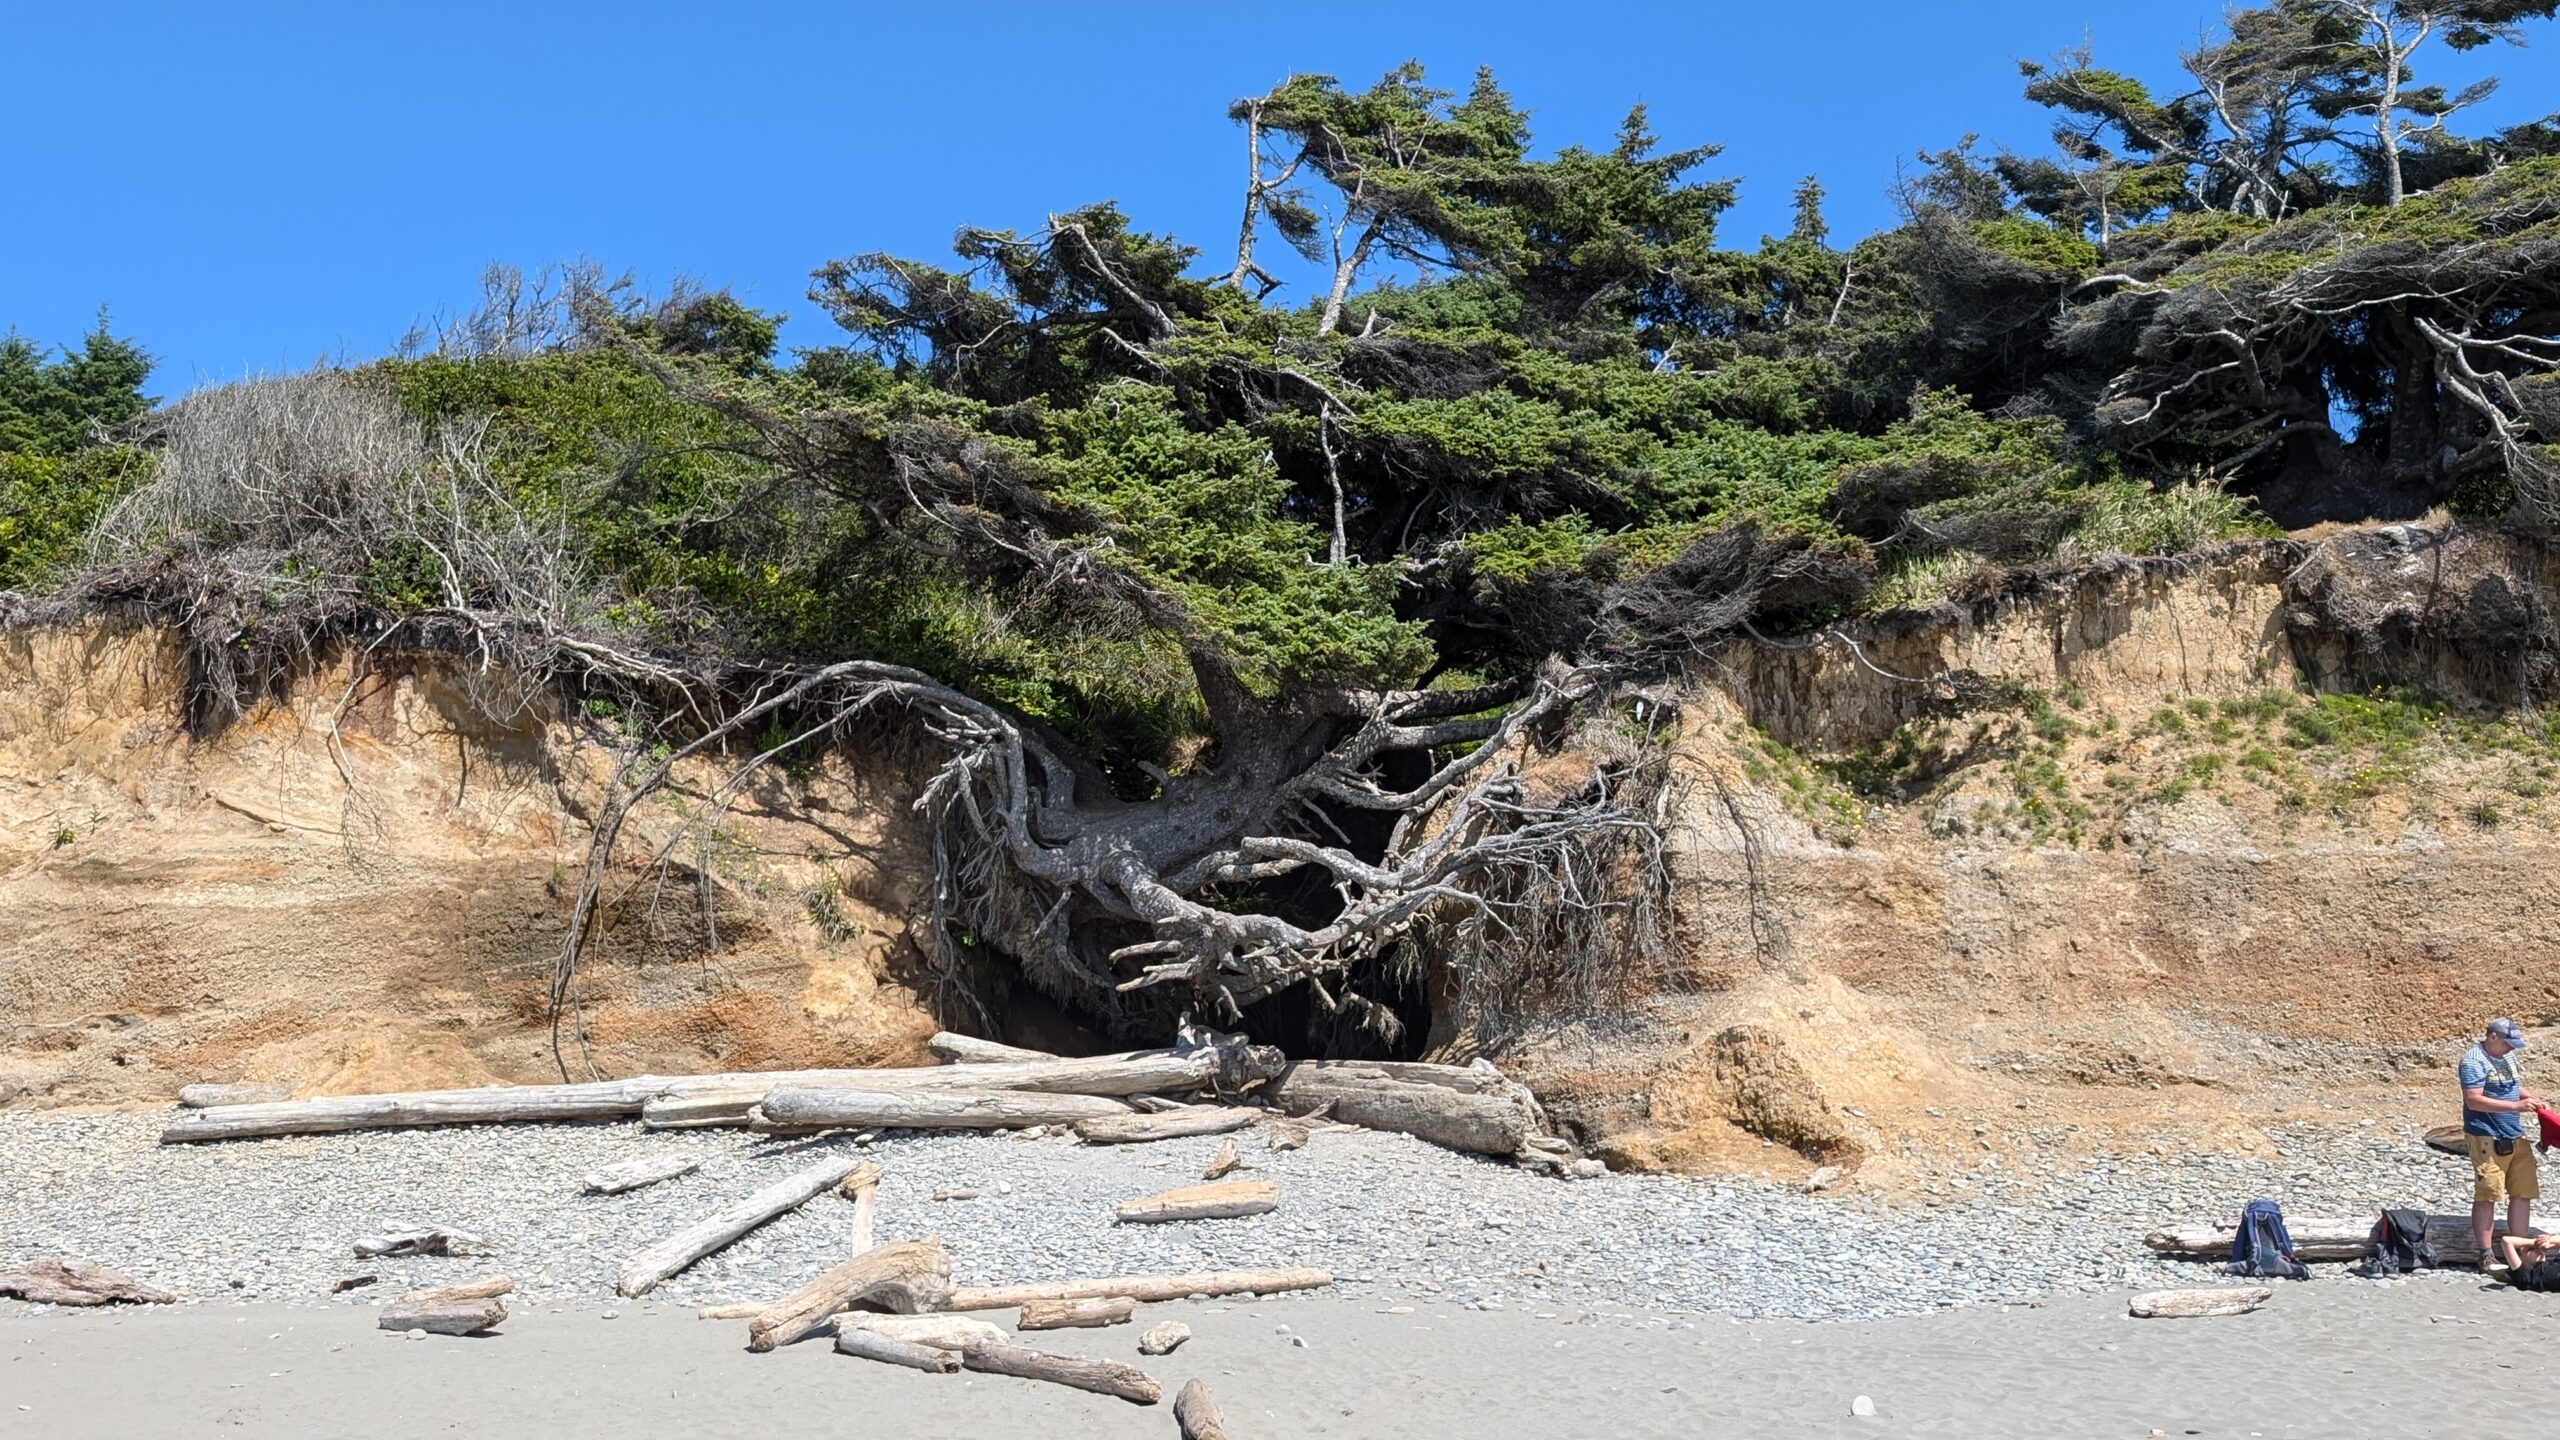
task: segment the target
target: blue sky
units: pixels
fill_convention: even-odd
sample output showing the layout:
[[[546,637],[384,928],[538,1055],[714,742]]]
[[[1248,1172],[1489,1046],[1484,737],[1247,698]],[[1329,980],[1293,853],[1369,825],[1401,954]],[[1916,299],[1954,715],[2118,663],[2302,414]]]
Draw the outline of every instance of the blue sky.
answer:
[[[20,0],[0,34],[8,139],[0,145],[0,320],[47,344],[75,339],[100,304],[163,361],[152,388],[165,395],[238,374],[382,354],[417,317],[466,306],[482,266],[590,256],[655,283],[687,273],[793,315],[785,343],[828,343],[833,333],[802,299],[807,271],[825,259],[877,248],[939,258],[958,223],[1035,226],[1047,212],[1104,197],[1211,252],[1232,244],[1242,157],[1224,106],[1295,71],[1327,71],[1357,84],[1412,56],[1454,88],[1487,63],[1533,116],[1541,148],[1606,142],[1630,102],[1645,100],[1666,143],[1722,142],[1715,170],[1745,182],[1729,240],[1784,228],[1793,183],[1814,172],[1829,186],[1835,232],[1852,237],[1884,223],[1897,162],[1971,131],[2024,149],[2042,146],[2046,122],[2018,97],[2014,63],[2093,37],[2102,62],[2162,80],[2220,6],[2188,0],[2000,0],[1959,6],[1901,3],[1427,4],[1047,4],[655,3],[203,4]],[[2537,48],[2439,64],[2427,79],[2501,73],[2506,88],[2465,127],[2488,128],[2560,107],[2560,27],[2542,26]]]

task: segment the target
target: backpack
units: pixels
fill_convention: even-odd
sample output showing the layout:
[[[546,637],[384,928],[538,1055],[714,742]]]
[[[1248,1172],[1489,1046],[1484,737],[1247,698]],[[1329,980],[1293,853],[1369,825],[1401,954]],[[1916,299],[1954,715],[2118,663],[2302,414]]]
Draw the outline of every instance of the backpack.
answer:
[[[2560,1292],[2560,1257],[2547,1257],[2514,1269],[2510,1274],[2509,1283],[2519,1290],[2547,1292]]]
[[[2356,1273],[2367,1278],[2379,1278],[2434,1268],[2436,1259],[2427,1235],[2425,1213],[2417,1210],[2385,1209],[2368,1235],[2373,1255],[2356,1269]]]
[[[2236,1229],[2227,1273],[2248,1277],[2309,1279],[2309,1270],[2294,1258],[2294,1247],[2284,1223],[2280,1208],[2274,1201],[2262,1198],[2249,1202]]]

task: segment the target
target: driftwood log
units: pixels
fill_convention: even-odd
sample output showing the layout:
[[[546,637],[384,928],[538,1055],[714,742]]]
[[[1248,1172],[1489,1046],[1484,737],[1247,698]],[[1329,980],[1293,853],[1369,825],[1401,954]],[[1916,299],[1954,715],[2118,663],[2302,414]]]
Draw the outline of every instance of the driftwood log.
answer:
[[[787,1129],[862,1128],[930,1129],[1011,1129],[1130,1113],[1124,1101],[1102,1096],[997,1090],[888,1090],[792,1088],[773,1091],[757,1109],[761,1123]]]
[[[1231,1180],[1181,1188],[1125,1202],[1115,1208],[1115,1218],[1122,1223],[1144,1223],[1244,1217],[1268,1212],[1278,1207],[1280,1196],[1276,1183],[1261,1180]]]
[[[177,1295],[138,1282],[123,1273],[93,1264],[59,1257],[35,1260],[17,1271],[0,1271],[0,1295],[13,1295],[29,1303],[86,1308],[116,1302],[161,1304],[178,1302]]]
[[[837,1352],[931,1373],[954,1373],[962,1367],[962,1355],[952,1350],[903,1341],[886,1334],[864,1328],[844,1327],[836,1331],[834,1347]]]
[[[2129,1302],[2129,1313],[2136,1318],[2195,1318],[2239,1315],[2252,1312],[2272,1296],[2272,1290],[2264,1287],[2210,1287],[2153,1291],[2134,1295]]]
[[[749,1350],[764,1353],[802,1338],[857,1304],[872,1304],[905,1314],[939,1308],[949,1292],[950,1259],[937,1238],[870,1249],[829,1269],[789,1296],[775,1302],[750,1323]]]
[[[759,1190],[634,1255],[622,1269],[616,1286],[620,1294],[632,1297],[643,1295],[662,1281],[754,1229],[840,1183],[866,1161],[837,1157],[823,1160]]]
[[[952,1291],[943,1308],[953,1311],[980,1311],[1017,1308],[1041,1300],[1127,1297],[1146,1303],[1243,1294],[1272,1294],[1326,1287],[1333,1283],[1332,1273],[1321,1269],[1294,1268],[1107,1277],[1006,1286],[957,1287]]]
[[[970,1370],[1050,1382],[1147,1405],[1158,1404],[1163,1396],[1159,1385],[1142,1371],[1116,1362],[1061,1355],[1002,1344],[980,1344],[960,1352],[963,1365]]]
[[[642,1116],[652,1101],[695,1099],[715,1110],[743,1099],[749,1107],[776,1089],[826,1087],[1010,1090],[1083,1095],[1188,1094],[1208,1089],[1237,1092],[1277,1075],[1285,1062],[1279,1052],[1232,1038],[1099,1057],[884,1069],[832,1069],[635,1078],[559,1085],[516,1085],[214,1106],[179,1116],[162,1133],[163,1144],[432,1125],[590,1120]]]
[[[1191,1338],[1192,1332],[1188,1325],[1179,1321],[1164,1321],[1152,1327],[1141,1336],[1138,1348],[1141,1355],[1153,1357],[1171,1354]]]
[[[1186,1382],[1176,1397],[1174,1413],[1182,1440],[1228,1440],[1224,1417],[1206,1383],[1195,1378]]]
[[[2304,1261],[2354,1261],[2372,1254],[2369,1238],[2376,1216],[2349,1219],[2329,1218],[2287,1219],[2287,1228],[2294,1241],[2296,1257]],[[2152,1252],[2196,1259],[2227,1259],[2234,1236],[2234,1225],[2208,1222],[2171,1226],[2146,1235],[2144,1243]],[[2481,1258],[2471,1234],[2468,1215],[2429,1215],[2426,1234],[2440,1265],[2476,1266]],[[2502,1221],[2497,1233],[2505,1233]]]
[[[1262,1117],[1263,1112],[1243,1107],[1201,1105],[1190,1106],[1158,1113],[1100,1117],[1075,1123],[1076,1135],[1091,1144],[1128,1144],[1225,1133],[1248,1127]]]
[[[949,1313],[901,1314],[849,1313],[838,1316],[838,1330],[851,1327],[869,1330],[903,1342],[956,1351],[975,1343],[1011,1344],[1012,1334],[989,1322]]]
[[[1091,1299],[1033,1301],[1023,1306],[1016,1327],[1020,1331],[1036,1331],[1070,1328],[1100,1328],[1126,1323],[1134,1317],[1139,1302],[1127,1296]]]
[[[376,1322],[379,1329],[402,1332],[420,1330],[430,1333],[459,1336],[483,1333],[505,1320],[510,1310],[504,1297],[515,1289],[512,1277],[502,1276],[474,1283],[414,1291],[400,1297],[380,1311]]]
[[[356,1257],[369,1259],[388,1256],[419,1255],[439,1256],[476,1254],[487,1249],[486,1242],[477,1234],[442,1225],[391,1225],[378,1234],[352,1243]]]
[[[1053,1060],[1059,1058],[1052,1053],[1018,1047],[950,1032],[938,1032],[927,1041],[928,1050],[947,1063],[976,1064]]]
[[[1263,1095],[1288,1115],[1310,1115],[1330,1105],[1334,1119],[1372,1129],[1405,1133],[1445,1148],[1471,1153],[1514,1156],[1529,1148],[1530,1139],[1547,1134],[1542,1116],[1527,1090],[1487,1067],[1449,1067],[1391,1063],[1303,1061],[1291,1064]]]
[[[701,1162],[700,1156],[692,1154],[670,1154],[635,1158],[606,1165],[581,1178],[583,1192],[594,1194],[616,1194],[638,1189],[689,1173],[698,1168]]]
[[[290,1098],[290,1087],[280,1083],[199,1083],[182,1086],[176,1099],[183,1108],[198,1109],[227,1105],[280,1102]]]

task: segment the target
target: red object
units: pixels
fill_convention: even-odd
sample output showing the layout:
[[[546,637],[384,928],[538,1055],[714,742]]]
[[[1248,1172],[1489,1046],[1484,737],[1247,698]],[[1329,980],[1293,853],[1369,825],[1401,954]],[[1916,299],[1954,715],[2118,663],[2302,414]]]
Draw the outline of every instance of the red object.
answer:
[[[2556,1146],[2560,1146],[2560,1115],[2548,1106],[2536,1105],[2536,1111],[2540,1126],[2539,1145],[2546,1152]]]

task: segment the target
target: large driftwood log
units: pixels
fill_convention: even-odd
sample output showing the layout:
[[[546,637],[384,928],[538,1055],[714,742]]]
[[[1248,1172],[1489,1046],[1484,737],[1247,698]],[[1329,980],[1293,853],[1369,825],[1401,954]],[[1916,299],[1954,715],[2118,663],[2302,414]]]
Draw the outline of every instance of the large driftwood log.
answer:
[[[512,1277],[502,1276],[468,1284],[407,1292],[378,1313],[377,1327],[389,1331],[423,1330],[429,1333],[460,1336],[483,1333],[507,1319],[509,1309],[504,1297],[515,1289]]]
[[[1205,1382],[1195,1378],[1186,1382],[1177,1396],[1174,1412],[1182,1440],[1228,1440],[1224,1417]]]
[[[35,1260],[19,1270],[0,1272],[0,1295],[13,1295],[29,1303],[87,1307],[117,1302],[140,1303],[176,1303],[178,1296],[143,1284],[119,1272],[94,1264],[59,1257]]]
[[[837,1184],[865,1162],[858,1158],[830,1157],[763,1188],[634,1255],[622,1269],[616,1286],[622,1295],[636,1297],[709,1254]]]
[[[2252,1312],[2272,1296],[2272,1290],[2264,1287],[2210,1287],[2154,1291],[2134,1295],[2129,1302],[2129,1314],[2138,1318],[2196,1318],[2240,1315]]]
[[[2306,1262],[2353,1261],[2373,1253],[2368,1239],[2376,1217],[2288,1219],[2287,1228],[2295,1243],[2297,1258]],[[2228,1257],[2234,1236],[2233,1225],[2208,1222],[2171,1226],[2146,1235],[2144,1243],[2152,1252],[2200,1259],[2220,1259]],[[2466,1215],[2429,1215],[2426,1234],[2440,1264],[2454,1266],[2478,1265],[2480,1257]],[[2502,1221],[2497,1233],[2505,1233]]]
[[[1100,1328],[1126,1323],[1134,1317],[1138,1302],[1128,1296],[1092,1299],[1034,1301],[1023,1306],[1016,1327],[1021,1332],[1070,1328]]]
[[[946,1063],[979,1064],[1053,1060],[1059,1058],[1052,1053],[1022,1048],[950,1032],[938,1032],[927,1041],[928,1049]]]
[[[1292,1268],[1105,1277],[1005,1286],[955,1287],[944,1306],[951,1311],[979,1311],[1016,1308],[1041,1300],[1129,1297],[1144,1303],[1244,1294],[1271,1294],[1326,1287],[1334,1281],[1331,1272],[1320,1269]]]
[[[750,1323],[750,1351],[767,1352],[807,1336],[841,1312],[859,1304],[879,1305],[904,1314],[939,1308],[949,1292],[950,1259],[938,1239],[930,1238],[872,1249],[836,1265],[772,1306]]]
[[[1292,1115],[1308,1115],[1330,1104],[1335,1119],[1372,1129],[1401,1132],[1456,1151],[1507,1156],[1519,1154],[1543,1128],[1525,1091],[1498,1075],[1469,1070],[1450,1075],[1446,1084],[1411,1078],[1415,1067],[1356,1062],[1297,1062],[1263,1093],[1275,1106]]]
[[[960,1352],[963,1365],[970,1370],[1044,1381],[1113,1396],[1141,1405],[1157,1404],[1161,1399],[1161,1389],[1153,1379],[1137,1369],[1116,1362],[1060,1355],[1001,1344],[979,1344]]]
[[[758,1107],[762,1123],[786,1129],[860,1128],[937,1129],[1005,1129],[1044,1124],[1063,1124],[1100,1116],[1130,1114],[1125,1103],[1109,1097],[999,1090],[886,1090],[796,1088],[775,1090]]]
[[[958,1351],[975,1343],[1012,1343],[1012,1334],[992,1323],[947,1313],[901,1314],[846,1313],[837,1317],[838,1328],[859,1327],[908,1343]]]
[[[1247,1127],[1261,1118],[1265,1112],[1243,1107],[1201,1105],[1186,1107],[1159,1113],[1101,1117],[1078,1122],[1074,1128],[1079,1137],[1092,1144],[1144,1143],[1168,1139],[1226,1133]]]
[[[837,1352],[931,1373],[954,1373],[962,1367],[962,1355],[949,1349],[912,1343],[870,1329],[848,1327],[837,1330],[834,1347]]]
[[[229,1105],[279,1102],[290,1098],[290,1087],[280,1083],[197,1083],[181,1087],[176,1100],[181,1107],[195,1109]]]
[[[642,1115],[653,1100],[695,1100],[714,1113],[741,1100],[737,1115],[777,1088],[827,1087],[1007,1090],[1086,1095],[1187,1094],[1206,1089],[1241,1090],[1277,1074],[1284,1062],[1276,1050],[1227,1039],[1174,1048],[1096,1057],[868,1070],[830,1069],[670,1077],[652,1076],[564,1085],[489,1086],[476,1089],[334,1097],[212,1107],[180,1116],[163,1130],[163,1144],[432,1125],[590,1120]]]
[[[582,1177],[581,1186],[586,1193],[597,1194],[623,1193],[690,1173],[701,1164],[700,1156],[688,1153],[639,1157],[606,1165]]]
[[[1245,1217],[1277,1209],[1280,1196],[1276,1183],[1262,1180],[1231,1180],[1181,1188],[1125,1202],[1115,1209],[1115,1218],[1122,1223],[1144,1223]]]

